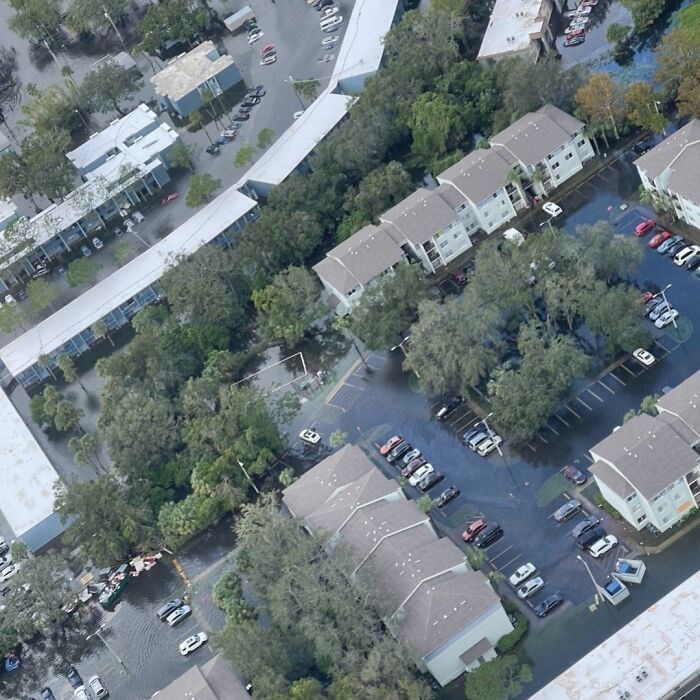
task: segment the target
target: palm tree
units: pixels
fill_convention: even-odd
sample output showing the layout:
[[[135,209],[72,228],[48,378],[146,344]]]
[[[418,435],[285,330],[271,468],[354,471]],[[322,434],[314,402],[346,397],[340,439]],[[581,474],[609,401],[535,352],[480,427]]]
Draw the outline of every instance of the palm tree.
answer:
[[[523,175],[520,167],[516,165],[509,170],[506,176],[507,183],[514,185],[518,192],[519,196],[527,209],[530,207],[530,202],[522,186],[522,179]]]

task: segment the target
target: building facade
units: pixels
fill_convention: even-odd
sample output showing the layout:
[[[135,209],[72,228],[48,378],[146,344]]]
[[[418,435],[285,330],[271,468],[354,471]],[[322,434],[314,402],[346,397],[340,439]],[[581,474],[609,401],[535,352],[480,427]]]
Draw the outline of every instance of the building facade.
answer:
[[[700,191],[697,186],[697,181],[699,169],[697,164],[700,157],[700,121],[695,118],[634,162],[644,189],[652,195],[673,208],[675,215],[682,221],[700,230]]]
[[[241,81],[242,77],[230,55],[221,55],[212,41],[205,41],[190,51],[175,58],[165,68],[150,79],[162,108],[183,118],[187,117],[205,104],[208,99],[216,98]]]
[[[283,501],[290,512],[311,533],[324,535],[329,553],[342,546],[344,564],[348,577],[365,581],[378,593],[375,606],[387,629],[410,650],[419,669],[430,674],[443,686],[464,673],[495,657],[498,640],[514,629],[498,597],[485,576],[468,565],[463,552],[448,539],[437,537],[429,517],[408,499],[395,481],[384,476],[357,446],[347,445],[308,471],[283,492]]]
[[[700,373],[696,373],[660,398],[657,403],[658,415],[640,414],[615,430],[612,434],[589,450],[595,463],[589,468],[603,496],[631,525],[640,530],[650,525],[662,532],[674,526],[700,504],[700,397]]]

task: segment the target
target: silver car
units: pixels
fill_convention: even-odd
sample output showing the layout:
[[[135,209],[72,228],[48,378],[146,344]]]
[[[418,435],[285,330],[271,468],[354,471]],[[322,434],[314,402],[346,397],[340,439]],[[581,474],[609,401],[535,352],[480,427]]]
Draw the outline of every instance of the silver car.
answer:
[[[191,614],[192,610],[188,605],[184,605],[172,612],[166,619],[167,624],[172,627],[174,627]]]

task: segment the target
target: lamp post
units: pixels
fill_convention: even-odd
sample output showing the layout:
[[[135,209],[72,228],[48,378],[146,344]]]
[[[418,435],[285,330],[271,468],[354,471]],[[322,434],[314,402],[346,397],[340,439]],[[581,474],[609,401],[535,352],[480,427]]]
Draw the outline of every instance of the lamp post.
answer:
[[[77,114],[86,130],[89,130],[89,126],[82,113],[81,110],[77,108],[73,110],[75,114]]]
[[[303,102],[300,95],[294,87],[294,83],[306,82],[302,80],[298,81],[293,78],[290,74],[285,81],[290,83],[299,102],[302,109],[303,110],[307,109]]]
[[[656,100],[653,100],[653,104],[656,112],[658,114],[660,114],[659,107],[660,102]],[[667,136],[665,127],[663,128],[662,129],[662,133],[665,138]]]
[[[601,589],[601,588],[595,579],[586,561],[579,555],[575,556],[584,566],[596,590],[597,595],[601,595],[601,598],[605,599],[605,596]]]
[[[405,343],[410,340],[410,336],[406,336],[406,337],[396,345],[390,348],[392,352],[397,349],[401,349],[402,352],[405,358],[408,356],[407,352],[405,348]],[[420,375],[417,370],[413,369],[413,371],[420,380]]]
[[[666,296],[665,292],[672,287],[672,283],[670,283],[658,293],[661,295],[664,302],[669,309],[671,308]],[[674,316],[672,319],[672,323],[677,332],[678,331],[678,327]]]
[[[123,661],[113,649],[103,636],[101,635],[101,631],[105,629],[105,625],[101,624],[94,632],[86,637],[86,640],[88,640],[95,636],[99,638],[100,640],[108,650],[115,658],[122,667],[123,671],[127,671],[127,668]]]
[[[258,495],[261,493],[245,468],[243,463],[238,459],[236,461],[247,479],[255,491]]]
[[[122,36],[111,17],[106,8],[103,8],[105,17],[109,22],[117,35],[123,48],[126,49],[126,45]]]
[[[488,422],[489,419],[493,416],[493,412],[492,412],[482,419],[490,438],[493,441],[497,451],[507,468],[516,489],[519,487],[509,463],[500,447],[500,443],[495,440],[496,435],[492,430]]]

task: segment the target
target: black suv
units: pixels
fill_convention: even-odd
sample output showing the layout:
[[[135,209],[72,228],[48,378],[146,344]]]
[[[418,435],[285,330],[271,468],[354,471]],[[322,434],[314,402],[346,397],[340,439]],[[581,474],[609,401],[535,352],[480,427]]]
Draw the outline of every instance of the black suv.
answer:
[[[403,442],[392,450],[386,458],[389,463],[393,463],[402,457],[408,452],[413,449],[411,445],[407,442]]]
[[[578,539],[576,544],[580,549],[585,550],[589,548],[592,544],[603,537],[605,537],[607,533],[603,528],[597,527]]]
[[[169,601],[157,610],[156,614],[159,619],[164,620],[174,611],[183,605],[183,601],[178,598]]]
[[[582,535],[600,524],[601,520],[595,515],[592,515],[587,517],[579,523],[574,527],[571,534],[574,538],[578,538]]]
[[[503,529],[498,523],[493,523],[476,536],[474,541],[477,547],[482,548],[486,548],[502,536],[503,536]]]

